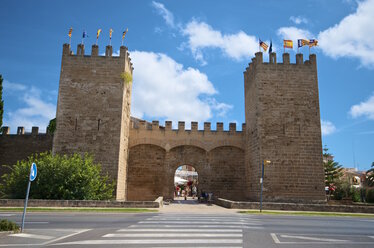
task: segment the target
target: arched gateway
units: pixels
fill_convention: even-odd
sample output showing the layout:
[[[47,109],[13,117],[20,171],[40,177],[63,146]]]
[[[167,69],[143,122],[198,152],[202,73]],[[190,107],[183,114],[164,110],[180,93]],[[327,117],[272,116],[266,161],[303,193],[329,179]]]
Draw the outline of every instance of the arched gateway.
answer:
[[[283,53],[283,63],[277,63],[275,52],[270,54],[269,63],[264,63],[262,53],[258,52],[244,72],[245,121],[241,131],[236,131],[236,125],[231,123],[228,130],[224,132],[223,123],[217,123],[217,130],[211,130],[210,123],[204,123],[204,129],[199,131],[197,122],[191,122],[191,130],[185,130],[185,122],[179,122],[177,130],[172,130],[172,122],[166,122],[164,126],[160,126],[158,120],[151,123],[130,118],[130,111],[132,83],[125,80],[132,76],[133,67],[127,48],[122,46],[118,57],[112,56],[112,47],[107,45],[105,56],[99,56],[99,47],[93,44],[91,56],[85,54],[84,44],[79,44],[76,56],[71,50],[69,44],[64,44],[63,50],[57,112],[56,132],[53,138],[53,153],[88,152],[94,154],[96,161],[102,165],[103,171],[116,181],[116,200],[153,200],[160,195],[171,200],[173,196],[173,179],[176,168],[183,164],[191,164],[200,172],[199,188],[216,196],[236,200],[258,200],[260,193],[261,160],[272,160],[271,166],[266,169],[264,185],[264,199],[268,201],[315,202],[325,201],[320,122],[316,55],[312,54],[305,62],[302,54],[296,54],[296,64],[291,64],[289,54]]]
[[[153,200],[159,196],[163,196],[167,199],[173,199],[174,191],[174,178],[175,170],[181,165],[192,165],[199,173],[199,191],[211,192],[215,195],[236,200],[243,199],[245,195],[245,183],[244,145],[243,132],[234,130],[235,125],[231,125],[232,131],[190,130],[184,130],[183,123],[179,124],[180,129],[176,130],[162,127],[133,119],[130,131],[128,173],[128,200]],[[206,127],[210,126],[210,123],[205,123]]]

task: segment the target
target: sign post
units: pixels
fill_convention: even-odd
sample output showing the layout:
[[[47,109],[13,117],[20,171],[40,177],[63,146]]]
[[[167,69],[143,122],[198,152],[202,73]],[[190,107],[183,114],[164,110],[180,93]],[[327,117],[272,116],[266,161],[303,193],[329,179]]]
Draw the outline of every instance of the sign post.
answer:
[[[30,188],[32,180],[33,181],[34,181],[37,175],[37,167],[35,163],[32,163],[30,170],[30,174],[29,177],[27,190],[26,194],[26,198],[25,201],[23,214],[22,219],[21,232],[23,232],[24,228],[24,224],[26,212],[27,206],[29,195]]]

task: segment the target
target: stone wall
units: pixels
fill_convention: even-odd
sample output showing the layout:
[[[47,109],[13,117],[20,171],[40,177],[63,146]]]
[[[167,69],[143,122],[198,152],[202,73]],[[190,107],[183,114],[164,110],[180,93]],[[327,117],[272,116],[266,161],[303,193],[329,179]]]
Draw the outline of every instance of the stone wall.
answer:
[[[283,54],[283,63],[277,63],[275,53],[271,53],[269,63],[263,63],[262,53],[259,52],[244,73],[245,79],[247,151],[248,156],[246,162],[249,174],[249,198],[253,200],[259,200],[261,165],[261,160],[272,160],[271,165],[265,167],[264,190],[264,199],[271,201],[283,201],[304,202],[325,201],[324,182],[324,175],[322,159],[322,148],[318,88],[316,56],[311,54],[308,61],[303,61],[303,54],[296,54],[296,64],[290,64],[289,54]]]
[[[117,181],[116,199],[126,199],[126,191],[128,142],[130,118],[131,83],[124,81],[125,72],[132,74],[133,69],[126,47],[121,47],[119,57],[112,57],[112,47],[107,45],[105,56],[98,56],[99,47],[93,44],[91,56],[85,56],[84,45],[78,44],[77,55],[73,55],[68,44],[64,44],[58,98],[56,132],[54,136],[53,153],[83,153],[88,152],[94,154],[96,161],[102,165],[103,173],[108,173],[111,179]]]
[[[29,199],[28,203],[28,207],[65,207],[63,208],[69,207],[104,208],[157,208],[162,207],[163,201],[159,198],[153,201],[121,201],[101,200],[103,201],[95,200],[51,200],[33,199]],[[24,199],[0,199],[0,207],[24,207]]]
[[[338,205],[316,204],[311,204],[289,203],[265,202],[262,203],[263,210],[278,210],[301,211],[308,211],[331,212],[336,212],[359,213],[374,213],[374,206],[366,204],[354,205]],[[214,200],[214,203],[218,205],[226,208],[237,209],[255,209],[259,210],[260,206],[260,202],[243,202],[227,200],[227,199],[218,198]]]
[[[176,169],[182,165],[190,165],[194,167],[198,174],[198,191],[212,192],[216,195],[232,199],[242,199],[245,193],[244,144],[244,139],[243,132],[237,131],[235,124],[231,124],[229,131],[224,131],[223,125],[218,124],[219,130],[210,130],[210,123],[205,123],[205,130],[197,130],[197,123],[193,122],[191,126],[192,130],[185,130],[183,122],[180,121],[178,131],[171,128],[171,122],[166,122],[165,128],[160,126],[158,122],[148,123],[144,122],[136,123],[133,122],[130,132],[130,150],[128,168],[128,200],[149,200],[161,195],[166,199],[172,199],[174,191],[174,177]]]
[[[14,165],[18,160],[22,160],[33,154],[47,151],[51,151],[52,147],[53,136],[49,134],[38,133],[38,127],[32,127],[32,133],[25,134],[25,130],[24,127],[18,127],[17,134],[9,134],[11,128],[7,127],[3,127],[4,131],[2,135],[0,135],[0,176],[10,171],[8,168],[1,165]]]

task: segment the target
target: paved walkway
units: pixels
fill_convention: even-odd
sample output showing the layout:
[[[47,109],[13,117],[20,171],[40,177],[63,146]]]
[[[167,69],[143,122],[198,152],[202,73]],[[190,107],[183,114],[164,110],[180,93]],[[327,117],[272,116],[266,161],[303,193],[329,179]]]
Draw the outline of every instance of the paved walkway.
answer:
[[[203,203],[199,203],[197,199],[193,199],[189,197],[186,201],[183,197],[178,197],[180,198],[175,198],[175,200],[169,204],[163,204],[165,205],[161,208],[159,210],[160,213],[184,213],[205,214],[226,213],[235,213],[239,211],[238,209],[228,209],[212,204]]]

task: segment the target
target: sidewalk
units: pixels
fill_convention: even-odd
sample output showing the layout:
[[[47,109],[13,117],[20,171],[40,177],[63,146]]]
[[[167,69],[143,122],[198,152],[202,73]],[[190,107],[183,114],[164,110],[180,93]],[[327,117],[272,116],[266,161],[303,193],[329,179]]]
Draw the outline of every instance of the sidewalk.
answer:
[[[166,204],[161,208],[159,210],[160,213],[183,213],[206,214],[215,214],[219,213],[223,214],[228,213],[226,214],[236,213],[240,210],[236,209],[228,209],[212,204],[203,203],[199,203],[196,199],[194,200],[190,197],[187,198],[189,199],[185,201],[183,197],[179,197],[174,200],[174,201],[167,205]]]

